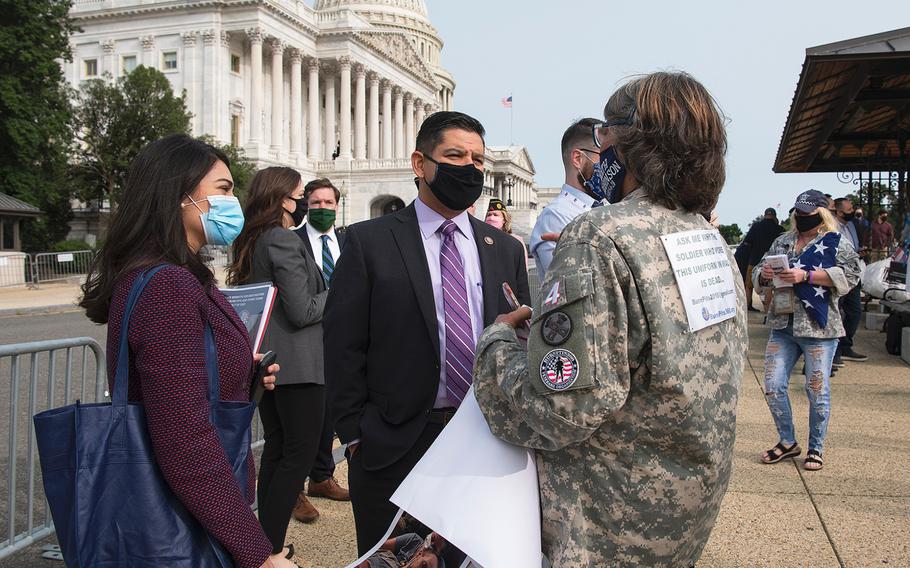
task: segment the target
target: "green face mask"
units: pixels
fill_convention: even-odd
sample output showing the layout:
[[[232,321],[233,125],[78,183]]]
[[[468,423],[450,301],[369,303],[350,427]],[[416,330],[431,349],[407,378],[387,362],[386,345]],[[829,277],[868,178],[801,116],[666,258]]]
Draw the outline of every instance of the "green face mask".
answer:
[[[316,209],[309,209],[307,213],[308,222],[319,232],[326,232],[334,225],[336,217],[336,211],[332,209],[322,208]]]

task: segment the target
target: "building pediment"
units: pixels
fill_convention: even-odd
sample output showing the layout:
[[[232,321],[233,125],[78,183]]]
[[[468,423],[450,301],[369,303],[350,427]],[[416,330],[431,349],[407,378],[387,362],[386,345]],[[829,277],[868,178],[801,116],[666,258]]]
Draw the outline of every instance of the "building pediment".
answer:
[[[406,34],[397,32],[360,31],[354,33],[354,38],[367,47],[390,60],[415,77],[430,86],[435,87],[436,83],[432,73],[416,50],[412,42]]]
[[[515,162],[521,167],[526,170],[530,172],[532,176],[536,174],[536,170],[531,160],[528,152],[526,147],[522,146],[517,153],[515,158]]]

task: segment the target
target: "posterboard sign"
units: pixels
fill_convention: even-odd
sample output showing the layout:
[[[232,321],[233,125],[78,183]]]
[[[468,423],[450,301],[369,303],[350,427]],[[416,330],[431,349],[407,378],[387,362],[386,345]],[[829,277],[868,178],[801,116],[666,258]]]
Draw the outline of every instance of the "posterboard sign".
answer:
[[[539,492],[535,456],[533,451],[503,442],[492,434],[474,397],[472,388],[463,401],[455,416],[393,494],[390,500],[401,509],[382,539],[362,557],[349,564],[347,568],[364,568],[391,534],[403,512],[414,517],[468,557],[461,564],[462,568],[505,568],[542,566]]]
[[[60,254],[56,255],[57,262],[73,262],[74,260],[74,255],[71,253],[64,253]]]
[[[669,258],[685,308],[690,332],[694,332],[736,316],[737,302],[734,274],[726,252],[726,244],[719,232],[715,229],[687,231],[666,235],[661,238]]]

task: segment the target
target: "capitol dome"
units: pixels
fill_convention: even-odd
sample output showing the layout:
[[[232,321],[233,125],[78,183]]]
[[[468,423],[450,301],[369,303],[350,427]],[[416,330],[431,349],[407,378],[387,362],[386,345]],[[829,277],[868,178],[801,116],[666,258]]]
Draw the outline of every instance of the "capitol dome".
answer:
[[[314,9],[319,12],[330,12],[342,10],[351,10],[367,21],[378,30],[403,32],[410,37],[415,49],[425,61],[433,67],[439,66],[439,53],[443,45],[437,30],[431,24],[428,15],[428,11],[424,0],[315,0]]]

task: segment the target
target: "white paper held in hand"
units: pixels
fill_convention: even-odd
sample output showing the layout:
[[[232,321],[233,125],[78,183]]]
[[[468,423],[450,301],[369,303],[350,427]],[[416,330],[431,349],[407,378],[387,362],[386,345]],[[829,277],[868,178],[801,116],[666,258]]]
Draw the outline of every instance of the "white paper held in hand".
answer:
[[[770,255],[766,257],[765,262],[770,266],[774,273],[773,284],[775,288],[792,287],[792,283],[785,282],[777,276],[780,272],[789,268],[789,260],[787,255]]]

